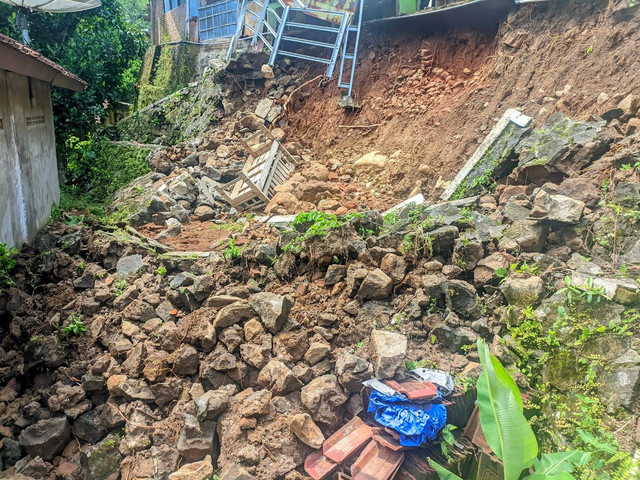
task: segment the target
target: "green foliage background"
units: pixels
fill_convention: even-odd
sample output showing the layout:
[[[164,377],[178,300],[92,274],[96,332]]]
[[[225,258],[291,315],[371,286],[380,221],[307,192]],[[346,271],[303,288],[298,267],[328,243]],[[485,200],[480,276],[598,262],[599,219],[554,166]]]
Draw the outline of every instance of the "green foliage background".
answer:
[[[62,14],[31,12],[29,23],[32,48],[71,71],[87,82],[89,86],[82,93],[59,88],[52,88],[52,100],[58,148],[58,159],[66,177],[63,192],[79,200],[103,202],[118,188],[148,170],[146,151],[109,145],[106,140],[99,140],[96,134],[102,127],[110,109],[126,110],[135,103],[137,83],[144,53],[149,43],[148,34],[149,24],[142,18],[147,11],[147,0],[102,0],[102,7],[82,12]],[[21,40],[20,32],[15,28],[16,8],[0,2],[0,33]]]
[[[82,140],[74,136],[68,137],[64,147],[67,173],[67,183],[62,190],[64,194],[84,203],[105,203],[120,188],[151,170],[147,161],[149,150],[133,146],[115,145],[105,138],[89,134],[86,140]]]
[[[29,20],[30,34],[33,48],[77,75],[88,83],[88,88],[83,92],[75,92],[58,88],[53,88],[52,97],[58,140],[62,144],[68,135],[83,136],[97,128],[96,117],[104,118],[105,112],[103,105],[116,106],[121,102],[134,104],[136,92],[135,88],[143,55],[148,43],[145,22],[141,19],[146,7],[140,0],[103,0],[103,5],[98,8],[77,13],[55,14],[32,12]],[[0,33],[19,39],[20,35],[14,24],[16,8],[0,3]]]

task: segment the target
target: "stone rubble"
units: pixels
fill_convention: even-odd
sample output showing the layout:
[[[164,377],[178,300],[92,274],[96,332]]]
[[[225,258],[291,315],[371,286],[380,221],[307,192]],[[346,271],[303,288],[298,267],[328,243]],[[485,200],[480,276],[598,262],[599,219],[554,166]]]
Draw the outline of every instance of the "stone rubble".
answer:
[[[604,124],[569,127],[592,134],[601,127],[603,137],[591,143],[578,141],[569,151],[549,157],[544,170],[563,173],[539,185],[511,184],[466,202],[424,207],[417,221],[403,211],[395,223],[386,226],[381,215],[373,213],[351,219],[326,236],[305,241],[298,252],[284,248],[297,233],[285,230],[246,245],[238,261],[212,254],[161,255],[145,240],[122,231],[51,223],[21,255],[14,275],[16,284],[0,294],[0,449],[1,469],[14,476],[107,479],[119,474],[138,479],[206,480],[216,469],[223,480],[246,478],[292,480],[302,478],[302,465],[307,455],[361,408],[360,384],[371,377],[403,379],[411,363],[429,359],[455,374],[477,369],[476,339],[482,336],[506,367],[516,370],[519,355],[505,335],[505,324],[522,321],[522,313],[533,309],[545,330],[558,321],[558,308],[565,300],[565,276],[578,288],[590,282],[612,300],[589,304],[578,295],[576,308],[593,308],[603,325],[619,324],[626,310],[638,304],[640,230],[630,209],[618,215],[606,205],[604,193],[583,170],[611,172],[614,183],[606,199],[633,210],[640,202],[636,173],[620,171],[616,163],[621,155],[638,155],[640,142],[636,137],[618,139],[614,150]],[[611,369],[597,368],[598,392],[612,411],[637,408],[640,385],[640,356],[634,339],[609,333],[546,362],[543,375],[552,387],[571,391],[580,360],[601,353]],[[202,195],[192,174],[179,168],[171,174],[163,195],[155,194],[149,206],[165,222],[191,210]],[[305,202],[323,200],[325,170],[315,167],[311,183],[298,177],[296,186]],[[228,155],[221,143],[209,149],[206,158]],[[63,333],[80,320],[86,328],[84,334]],[[627,277],[620,278],[620,259],[625,258]],[[523,169],[536,162],[523,152]],[[614,217],[619,219],[614,237],[609,236]],[[526,389],[526,379],[520,375],[516,380]]]

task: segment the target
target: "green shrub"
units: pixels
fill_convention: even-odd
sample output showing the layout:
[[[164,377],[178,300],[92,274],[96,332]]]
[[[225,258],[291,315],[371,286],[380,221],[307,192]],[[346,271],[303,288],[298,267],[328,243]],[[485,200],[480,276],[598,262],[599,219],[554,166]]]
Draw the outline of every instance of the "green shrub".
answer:
[[[62,153],[66,168],[67,176],[67,186],[63,189],[66,193],[77,201],[89,203],[106,201],[120,188],[137,178],[149,172],[150,168],[147,160],[148,150],[130,146],[115,145],[97,136],[90,136],[85,140],[72,136],[67,138]]]
[[[0,243],[0,294],[2,291],[2,287],[12,286],[14,283],[9,274],[14,267],[16,263],[15,255],[16,257],[19,251],[15,248],[8,248],[6,244]]]

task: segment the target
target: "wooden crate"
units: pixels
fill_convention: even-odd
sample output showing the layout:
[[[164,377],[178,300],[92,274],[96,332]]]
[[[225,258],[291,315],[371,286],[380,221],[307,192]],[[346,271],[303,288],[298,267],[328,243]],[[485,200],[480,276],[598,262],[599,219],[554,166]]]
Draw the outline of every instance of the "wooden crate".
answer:
[[[248,152],[249,156],[242,170],[237,178],[226,184],[216,188],[217,192],[232,206],[240,212],[262,206],[269,202],[275,193],[275,187],[283,183],[296,166],[296,162],[290,154],[266,128],[262,126],[257,132],[241,143]]]

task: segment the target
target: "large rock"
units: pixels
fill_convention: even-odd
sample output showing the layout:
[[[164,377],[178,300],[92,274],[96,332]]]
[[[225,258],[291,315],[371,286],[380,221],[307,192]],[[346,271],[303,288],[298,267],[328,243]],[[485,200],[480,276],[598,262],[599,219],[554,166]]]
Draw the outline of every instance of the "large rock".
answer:
[[[367,168],[374,169],[381,169],[385,167],[389,161],[389,158],[385,155],[377,151],[374,151],[364,155],[355,161],[353,165],[355,169]]]
[[[561,183],[560,188],[563,195],[570,197],[583,202],[586,206],[591,207],[596,206],[599,202],[601,198],[601,191],[591,182],[583,178],[577,177],[575,178],[567,178]]]
[[[537,185],[541,185],[549,181],[558,183],[563,179],[582,169],[606,152],[608,148],[607,143],[599,138],[599,133],[606,122],[602,121],[590,122],[574,121],[559,112],[550,116],[543,125],[518,144],[516,151],[519,155],[519,164],[512,175],[521,183],[533,183]]]
[[[331,349],[331,347],[328,343],[324,342],[315,342],[311,343],[309,347],[304,356],[305,362],[310,365],[314,365],[324,359]]]
[[[505,250],[519,250],[523,252],[535,252],[541,250],[546,240],[546,229],[536,221],[530,220],[520,220],[513,222],[510,226],[505,229],[503,236],[499,243],[499,248]]]
[[[269,390],[273,395],[282,396],[294,391],[298,390],[302,387],[302,383],[298,379],[288,367],[278,359],[272,359],[267,364],[260,372],[258,376],[258,382],[260,386]]]
[[[210,420],[214,420],[223,412],[227,409],[229,402],[229,393],[222,389],[218,390],[210,390],[194,400],[196,408],[196,413],[198,421]]]
[[[445,298],[447,307],[460,315],[467,317],[478,317],[480,310],[480,305],[478,296],[474,287],[469,283],[459,280],[451,280],[445,283]]]
[[[471,345],[475,343],[477,339],[477,335],[472,331],[464,327],[460,327],[452,328],[444,324],[439,324],[434,328],[433,333],[440,343],[453,352],[457,352],[461,350],[464,345]]]
[[[269,411],[269,404],[272,398],[272,393],[267,390],[258,390],[249,395],[243,402],[241,412],[244,417],[253,417],[267,414]]]
[[[120,280],[131,276],[136,274],[143,269],[144,265],[142,256],[138,254],[120,258],[118,261],[116,266],[117,276]]]
[[[360,300],[371,300],[384,299],[390,295],[393,287],[393,280],[379,268],[376,268],[368,273],[361,285],[356,296]]]
[[[350,392],[355,393],[359,392],[362,388],[362,382],[371,378],[373,374],[373,367],[369,362],[347,351],[342,351],[338,356],[335,366],[335,370],[338,380],[343,387]]]
[[[344,265],[333,264],[328,266],[324,281],[325,281],[325,286],[331,286],[336,284],[341,281],[346,277],[347,273],[347,267]]]
[[[535,276],[529,277],[510,277],[505,280],[501,287],[502,292],[510,305],[514,305],[524,307],[537,305],[543,299],[545,292],[544,282],[541,277]]]
[[[394,284],[400,284],[406,275],[407,265],[403,257],[392,253],[387,253],[382,259],[380,265],[380,269],[391,278]]]
[[[636,182],[620,182],[614,190],[613,194],[615,202],[623,206],[631,208],[640,204],[640,183]]]
[[[193,462],[205,459],[207,455],[213,454],[213,445],[216,426],[216,423],[212,421],[205,421],[199,422],[195,416],[188,414],[184,414],[184,424],[179,436],[177,443],[177,448],[181,455],[187,460]]]
[[[106,480],[118,474],[122,457],[119,451],[120,438],[116,435],[112,433],[99,443],[86,449],[81,452],[81,465],[85,475],[85,480]]]
[[[515,262],[515,257],[505,252],[495,252],[479,261],[474,271],[474,282],[476,286],[482,286],[495,283],[500,279],[496,273],[498,269],[509,270],[511,264]]]
[[[325,438],[322,432],[308,413],[295,414],[289,418],[289,427],[298,438],[301,441],[307,445],[315,449],[321,448],[324,442]]]
[[[595,289],[603,289],[603,293],[614,302],[626,305],[633,305],[640,300],[640,291],[637,283],[631,279],[621,278],[611,278],[600,277],[592,279],[592,284]],[[585,286],[589,281],[590,275],[579,272],[572,272],[571,279],[572,284],[578,286]]]
[[[373,363],[375,375],[378,379],[392,378],[398,367],[404,363],[407,347],[407,338],[403,334],[382,330],[373,330],[371,334],[371,355]]]
[[[254,310],[260,317],[264,326],[273,333],[278,333],[288,318],[288,314],[293,306],[293,300],[289,297],[267,292],[262,292],[253,295],[250,299],[250,303]]]
[[[218,313],[212,325],[217,328],[225,328],[249,319],[255,316],[255,312],[251,305],[244,301],[238,301],[222,308]]]
[[[552,195],[548,193],[543,189],[540,189],[534,200],[534,205],[530,215],[531,218],[541,219],[563,223],[574,224],[579,222],[585,207],[584,202],[562,195]]]
[[[598,380],[598,393],[604,403],[612,411],[620,405],[632,411],[640,395],[640,355],[634,350],[630,349],[617,356],[608,363],[608,367]]]
[[[207,480],[214,477],[213,473],[214,469],[213,468],[211,456],[207,455],[202,461],[185,464],[177,471],[168,476],[168,480]]]
[[[39,456],[46,460],[50,460],[62,451],[70,437],[70,427],[66,417],[58,417],[54,418],[41,420],[35,424],[30,426],[21,432],[19,436],[19,441],[24,450],[33,457]]]
[[[466,271],[473,270],[481,259],[484,257],[484,249],[481,242],[476,242],[464,241],[459,239],[456,242],[454,249],[454,254],[452,259],[452,263]]]
[[[312,417],[315,421],[332,426],[339,424],[342,420],[343,405],[347,402],[348,398],[343,392],[335,375],[323,375],[312,380],[309,384],[302,388],[301,395],[301,401]]]

